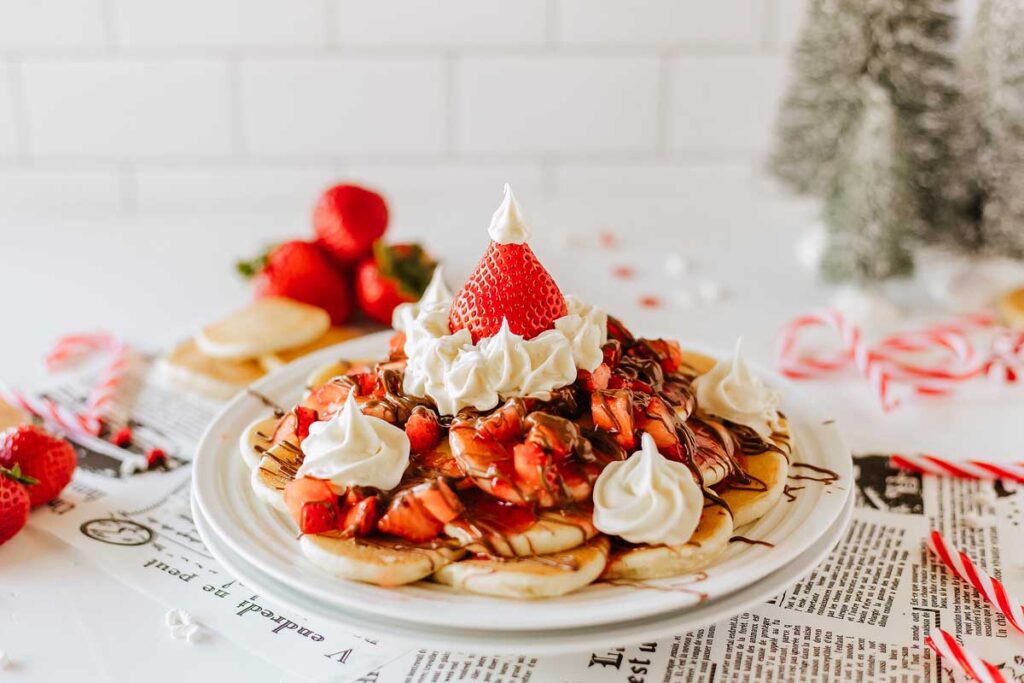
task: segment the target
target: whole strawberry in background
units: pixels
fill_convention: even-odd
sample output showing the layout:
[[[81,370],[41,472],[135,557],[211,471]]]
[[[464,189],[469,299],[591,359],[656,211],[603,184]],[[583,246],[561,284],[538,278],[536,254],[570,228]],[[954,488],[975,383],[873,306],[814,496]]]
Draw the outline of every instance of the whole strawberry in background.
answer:
[[[418,301],[429,283],[437,263],[417,244],[401,244],[387,245],[380,241],[373,246],[373,254],[365,259],[357,266],[355,283],[357,300],[360,307],[369,318],[386,325],[390,325],[395,307],[401,303]]]
[[[326,190],[319,200],[314,211],[313,226],[319,243],[331,257],[344,266],[353,266],[360,260],[370,255],[374,244],[384,233],[388,224],[389,215],[386,202],[380,194],[356,185],[348,184],[338,184]]]
[[[503,318],[507,320],[511,332],[529,339],[553,327],[554,321],[567,313],[566,301],[559,288],[527,243],[530,233],[521,216],[511,189],[506,184],[503,202],[493,216],[488,232],[492,240],[485,254],[453,301],[448,324],[453,333],[464,328],[469,329],[475,344],[480,338],[492,336],[500,330]]]
[[[33,478],[39,482],[28,488],[32,508],[44,504],[55,498],[71,480],[77,464],[77,455],[73,447],[67,440],[53,435],[38,426],[26,424],[11,429],[2,434],[0,445],[0,467],[11,470],[17,466],[25,476]]]
[[[317,243],[295,240],[274,246],[265,256],[250,262],[239,262],[238,269],[244,276],[255,277],[255,291],[257,296],[282,296],[322,308],[329,313],[333,325],[342,324],[350,318],[353,308],[352,293],[347,279]]]
[[[18,533],[26,525],[31,507],[29,489],[33,487],[36,483],[33,478],[25,476],[17,465],[10,469],[0,467],[0,544],[4,543]]]

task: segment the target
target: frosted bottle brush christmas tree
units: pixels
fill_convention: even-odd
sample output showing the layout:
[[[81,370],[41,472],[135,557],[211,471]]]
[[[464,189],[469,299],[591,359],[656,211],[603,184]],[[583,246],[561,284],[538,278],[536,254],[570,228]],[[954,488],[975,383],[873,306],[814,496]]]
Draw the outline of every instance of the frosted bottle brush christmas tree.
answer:
[[[954,55],[955,3],[950,0],[812,0],[793,60],[793,76],[778,118],[777,145],[770,162],[773,172],[795,190],[823,198],[827,245],[819,265],[827,279],[864,285],[907,274],[913,269],[912,245],[944,243],[962,252],[992,253],[1024,259],[1024,138],[1024,27],[1021,0],[981,0],[977,26],[962,60]]]

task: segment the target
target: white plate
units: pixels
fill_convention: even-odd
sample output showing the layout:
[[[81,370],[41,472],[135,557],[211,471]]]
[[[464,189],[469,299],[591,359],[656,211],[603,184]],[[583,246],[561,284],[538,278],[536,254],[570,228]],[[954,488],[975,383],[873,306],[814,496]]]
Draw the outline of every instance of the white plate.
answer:
[[[315,597],[325,605],[408,622],[444,627],[455,622],[466,628],[529,630],[580,628],[644,618],[698,605],[697,593],[651,590],[636,591],[631,587],[598,583],[563,597],[531,602],[528,610],[518,601],[462,593],[446,586],[424,582],[392,589],[339,579],[310,564],[299,551],[293,521],[260,500],[250,488],[250,473],[239,454],[236,446],[241,429],[269,411],[263,401],[245,392],[235,397],[212,422],[201,440],[194,462],[193,492],[213,534],[249,564],[286,586]],[[793,459],[837,472],[839,480],[830,486],[809,482],[792,503],[780,503],[765,517],[742,530],[743,535],[772,543],[772,548],[735,543],[706,571],[707,577],[691,587],[714,600],[753,583],[790,562],[816,542],[837,521],[852,490],[852,460],[835,426],[822,420],[791,386],[786,386],[784,406],[797,447]],[[299,401],[306,376],[317,366],[338,358],[380,357],[386,347],[388,332],[342,343],[291,364],[253,384],[254,389],[285,407]],[[679,584],[679,577],[651,581],[653,587],[668,587]],[[782,379],[770,378],[775,385],[786,384]]]
[[[720,599],[655,617],[594,627],[551,631],[498,631],[486,629],[462,629],[455,627],[420,626],[406,622],[330,606],[315,597],[289,587],[260,571],[233,552],[214,533],[193,499],[193,513],[197,528],[208,549],[225,569],[254,591],[284,607],[305,615],[321,618],[365,637],[377,637],[389,646],[401,645],[396,640],[409,642],[411,648],[429,648],[493,654],[555,655],[622,646],[665,638],[701,628],[743,612],[780,593],[810,573],[831,551],[843,536],[852,516],[854,500],[850,495],[840,516],[821,538],[783,568],[775,571],[753,585]]]

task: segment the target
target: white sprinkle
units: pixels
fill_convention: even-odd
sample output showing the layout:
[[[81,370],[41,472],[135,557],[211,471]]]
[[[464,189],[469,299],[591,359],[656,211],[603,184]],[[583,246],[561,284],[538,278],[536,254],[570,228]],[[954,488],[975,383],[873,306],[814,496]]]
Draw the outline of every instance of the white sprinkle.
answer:
[[[665,259],[664,267],[668,276],[676,279],[680,279],[691,271],[692,263],[679,253],[671,252]]]
[[[720,302],[728,298],[728,291],[720,283],[712,281],[704,281],[698,285],[698,295],[704,303],[715,303]]]
[[[174,639],[184,640],[189,643],[196,642],[202,638],[202,627],[192,616],[189,612],[179,608],[175,608],[168,611],[165,615],[165,623],[168,627],[171,635]]]
[[[0,651],[0,669],[8,669],[12,663],[10,659],[4,651]]]

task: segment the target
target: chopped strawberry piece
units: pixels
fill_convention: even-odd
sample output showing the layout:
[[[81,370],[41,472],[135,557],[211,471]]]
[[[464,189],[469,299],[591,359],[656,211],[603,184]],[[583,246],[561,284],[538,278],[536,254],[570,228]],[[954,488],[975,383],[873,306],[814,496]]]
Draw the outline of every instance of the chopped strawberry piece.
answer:
[[[406,340],[406,336],[404,332],[397,332],[390,338],[388,346],[390,359],[405,358],[404,348]]]
[[[463,506],[458,497],[442,479],[436,479],[414,487],[413,492],[425,509],[435,518],[442,523],[447,523],[458,517],[463,512]]]
[[[411,452],[415,454],[425,453],[435,449],[441,440],[442,430],[435,413],[428,409],[418,407],[413,411],[405,425],[405,431],[409,439]]]
[[[607,432],[614,435],[618,444],[625,449],[633,448],[636,442],[634,432],[633,401],[629,389],[615,389],[595,392],[592,396],[591,410],[595,425]]]
[[[293,411],[296,417],[296,434],[300,442],[308,436],[309,432],[309,427],[318,420],[318,415],[316,410],[302,406],[297,406]]]
[[[616,318],[609,315],[607,318],[607,330],[609,339],[617,341],[627,346],[635,343],[635,336]]]
[[[563,494],[572,501],[577,502],[583,501],[588,499],[592,490],[591,480],[587,475],[583,468],[578,464],[573,462],[568,462],[558,468],[559,481]]]
[[[590,372],[583,370],[577,370],[577,379],[582,387],[588,392],[592,393],[599,390],[607,389],[611,378],[611,368],[606,363],[601,363],[594,371]]]
[[[636,355],[649,358],[658,361],[664,373],[674,373],[683,365],[683,356],[681,348],[675,340],[655,339],[642,339],[630,352]]]
[[[623,354],[621,342],[612,338],[602,347],[603,363],[613,369],[617,366]]]
[[[417,489],[422,489],[424,484],[401,492],[392,500],[387,510],[380,519],[377,526],[380,531],[418,543],[425,542],[437,537],[443,528],[443,523],[425,506]],[[437,499],[432,499],[431,503],[437,503]],[[429,482],[425,488],[431,487]]]
[[[292,517],[302,533],[315,534],[337,529],[341,513],[338,503],[338,498],[329,482],[311,477],[304,477],[292,480],[284,489],[284,501]]]
[[[324,417],[335,414],[344,403],[354,384],[346,377],[338,377],[318,387],[312,389],[300,405],[316,410],[319,415]]]
[[[659,397],[651,397],[643,408],[639,412],[637,423],[637,428],[651,435],[660,452],[667,457],[675,459],[681,459],[682,453],[680,441],[675,428],[675,418],[670,408]]]
[[[523,400],[514,398],[508,401],[493,413],[476,421],[475,428],[478,433],[493,440],[506,441],[517,438],[523,433],[523,420],[526,410]]]
[[[518,480],[522,482],[524,488],[534,491],[544,488],[550,490],[557,485],[557,474],[552,466],[553,458],[551,454],[545,452],[537,443],[528,442],[514,446],[513,451],[513,461]]]
[[[551,454],[558,462],[566,458],[579,443],[579,429],[571,420],[543,412],[538,411],[528,415],[527,422],[530,428],[527,437],[527,442],[536,444],[545,452]]]
[[[449,442],[441,441],[435,448],[418,453],[414,453],[412,457],[412,464],[422,473],[427,476],[442,476],[455,479],[463,479],[466,474],[459,462],[453,457]]]
[[[339,528],[343,531],[360,537],[372,534],[376,528],[379,512],[380,499],[376,496],[370,496],[350,505],[346,505],[340,519]]]

